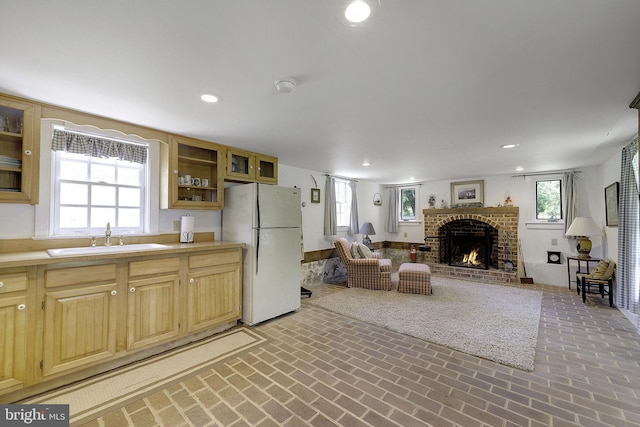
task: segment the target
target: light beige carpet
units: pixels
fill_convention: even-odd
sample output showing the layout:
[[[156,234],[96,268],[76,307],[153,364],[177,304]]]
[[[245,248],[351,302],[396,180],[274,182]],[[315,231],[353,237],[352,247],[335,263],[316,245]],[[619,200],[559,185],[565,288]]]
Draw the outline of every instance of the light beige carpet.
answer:
[[[62,388],[41,395],[19,403],[40,404],[70,404],[70,425],[79,425],[138,399],[145,395],[167,386],[187,376],[214,364],[219,361],[266,341],[266,339],[254,331],[246,328],[238,328],[170,351]]]
[[[526,371],[533,371],[541,307],[542,291],[527,288],[486,284],[432,276],[433,295],[398,294],[396,277],[392,291],[367,290],[360,288],[348,288],[308,302],[313,305],[418,338]]]

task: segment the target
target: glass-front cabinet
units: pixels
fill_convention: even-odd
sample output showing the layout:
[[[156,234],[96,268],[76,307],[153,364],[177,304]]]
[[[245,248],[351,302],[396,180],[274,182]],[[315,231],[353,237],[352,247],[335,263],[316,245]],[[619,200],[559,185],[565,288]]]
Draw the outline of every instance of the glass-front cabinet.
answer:
[[[278,166],[278,159],[275,157],[229,148],[227,152],[226,179],[234,181],[249,182],[255,182],[271,184],[277,184],[277,180],[278,174],[277,170]]]
[[[213,143],[184,137],[172,136],[170,142],[169,153],[168,194],[162,198],[162,208],[214,209],[221,209],[223,205],[223,199],[224,191],[223,186],[224,148]]]
[[[40,108],[34,104],[14,100],[10,97],[0,96],[0,202],[7,203],[25,203],[36,204],[38,200],[38,181],[39,173],[38,169],[39,161],[38,148],[40,142],[35,140],[35,136],[39,134],[39,115]]]

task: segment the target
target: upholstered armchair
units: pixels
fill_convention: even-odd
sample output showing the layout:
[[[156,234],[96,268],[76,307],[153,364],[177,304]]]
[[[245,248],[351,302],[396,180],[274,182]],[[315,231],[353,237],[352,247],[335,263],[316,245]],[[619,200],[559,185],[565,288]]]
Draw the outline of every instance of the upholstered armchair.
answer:
[[[391,290],[391,259],[381,259],[376,257],[366,258],[354,258],[351,251],[351,244],[344,238],[335,240],[334,244],[340,257],[346,268],[347,272],[347,283],[348,287],[357,287],[378,290]]]

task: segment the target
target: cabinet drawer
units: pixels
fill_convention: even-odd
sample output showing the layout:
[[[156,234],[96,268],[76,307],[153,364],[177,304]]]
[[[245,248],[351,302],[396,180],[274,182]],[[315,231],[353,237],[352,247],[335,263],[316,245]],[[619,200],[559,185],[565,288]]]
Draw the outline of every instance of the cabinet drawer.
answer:
[[[95,265],[83,267],[76,267],[48,270],[45,273],[45,287],[49,288],[72,285],[102,282],[107,281],[111,282],[115,281],[116,275],[116,264],[106,264],[104,265]]]
[[[153,274],[158,274],[175,272],[179,271],[180,263],[180,257],[171,257],[173,258],[168,258],[134,261],[129,263],[129,277]]]
[[[0,294],[5,293],[19,291],[27,289],[28,277],[28,272],[18,272],[16,273],[0,273]]]
[[[189,269],[209,267],[218,265],[234,263],[238,263],[242,260],[240,256],[241,252],[239,251],[213,252],[190,255],[189,258]]]

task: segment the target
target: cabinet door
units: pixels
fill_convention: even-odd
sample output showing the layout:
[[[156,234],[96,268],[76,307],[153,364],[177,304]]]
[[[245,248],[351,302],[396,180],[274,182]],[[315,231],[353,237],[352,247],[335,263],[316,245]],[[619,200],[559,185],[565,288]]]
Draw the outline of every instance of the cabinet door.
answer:
[[[224,149],[213,143],[181,137],[172,137],[170,146],[169,159],[170,164],[167,182],[169,191],[162,195],[161,208],[216,209],[221,209],[223,205],[223,197]]]
[[[272,184],[277,184],[278,180],[278,160],[276,157],[261,155],[256,155],[255,161],[256,165],[256,181],[261,183]]]
[[[226,177],[234,180],[245,181],[254,181],[256,177],[256,173],[255,156],[251,153],[239,150],[232,149],[228,149],[227,152]]]
[[[179,331],[179,320],[178,316],[179,278],[178,274],[174,274],[138,280],[129,281],[127,342],[127,349],[137,348],[176,337]]]
[[[0,348],[0,391],[4,392],[16,389],[21,388],[25,379],[25,373],[26,369],[25,362],[27,356],[26,347],[26,296],[22,296],[4,297],[0,295],[0,338],[2,345]]]
[[[99,285],[75,286],[71,288],[62,290],[50,290],[45,292],[44,309],[44,346],[43,373],[45,377],[80,367],[87,364],[105,360],[114,356],[116,345],[116,302],[117,294],[115,280],[113,283]]]
[[[0,202],[13,203],[25,203],[36,204],[38,200],[38,191],[39,157],[38,153],[39,141],[34,140],[39,134],[39,107],[33,104],[15,101],[10,98],[0,97]]]
[[[225,264],[202,272],[190,273],[188,277],[187,304],[187,333],[210,327],[226,322],[236,320],[241,317],[241,287],[240,264]]]

